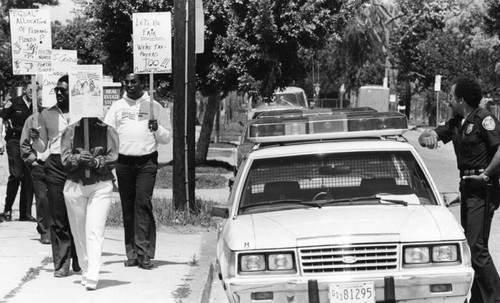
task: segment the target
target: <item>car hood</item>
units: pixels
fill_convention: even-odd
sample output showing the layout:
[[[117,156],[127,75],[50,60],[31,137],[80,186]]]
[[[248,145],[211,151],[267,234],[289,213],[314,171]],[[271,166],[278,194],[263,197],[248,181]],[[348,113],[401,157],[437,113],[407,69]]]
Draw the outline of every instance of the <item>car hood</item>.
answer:
[[[379,205],[375,206],[368,206],[328,207],[270,212],[247,215],[240,215],[233,219],[229,219],[227,228],[225,230],[228,234],[224,236],[228,246],[231,250],[266,249],[337,244],[388,242],[403,242],[463,240],[464,236],[461,228],[449,210],[441,206],[422,206]]]

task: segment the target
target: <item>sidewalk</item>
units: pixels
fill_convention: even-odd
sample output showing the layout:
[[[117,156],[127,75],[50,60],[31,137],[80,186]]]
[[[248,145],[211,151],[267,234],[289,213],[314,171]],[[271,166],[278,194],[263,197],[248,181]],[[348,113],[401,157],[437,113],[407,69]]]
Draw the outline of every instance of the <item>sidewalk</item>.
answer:
[[[194,228],[189,232],[181,232],[171,229],[157,232],[156,255],[153,261],[155,267],[148,271],[137,267],[125,268],[122,262],[126,260],[122,229],[107,228],[105,237],[99,283],[97,291],[87,291],[80,284],[81,275],[75,273],[65,278],[54,278],[51,245],[40,245],[35,223],[17,221],[19,217],[19,204],[17,196],[12,215],[13,221],[0,223],[0,302],[17,303],[33,302],[42,303],[75,302],[101,302],[118,303],[139,302],[208,303],[213,274],[213,263],[215,259],[216,231],[199,228]],[[226,203],[230,190],[226,187],[221,189],[196,189],[196,196],[206,200],[210,200],[220,203]],[[7,157],[4,153],[0,158],[0,212],[3,211],[8,173]],[[170,145],[160,145],[159,162],[168,163],[172,158]],[[234,157],[226,157],[215,150],[210,153],[210,158],[226,162],[232,165]],[[154,197],[172,198],[172,189],[154,189]],[[37,213],[34,203],[32,214]]]
[[[53,264],[49,259],[52,255],[51,246],[40,244],[35,222],[18,222],[18,202],[14,206],[13,221],[0,223],[0,302],[19,303],[35,301],[39,303],[66,302],[159,302],[190,303],[207,302],[213,274],[212,264],[215,258],[216,231],[198,228],[186,233],[170,230],[157,232],[157,246],[153,269],[148,271],[137,267],[129,268],[124,267],[123,262],[126,260],[122,229],[107,228],[104,245],[99,285],[97,291],[87,291],[80,284],[80,275],[75,273],[65,278],[53,278]],[[217,190],[206,190],[203,195],[196,193],[201,197],[219,202],[225,202],[224,192]],[[155,196],[168,196],[169,190],[155,191]],[[0,197],[5,195],[5,184],[0,189]]]

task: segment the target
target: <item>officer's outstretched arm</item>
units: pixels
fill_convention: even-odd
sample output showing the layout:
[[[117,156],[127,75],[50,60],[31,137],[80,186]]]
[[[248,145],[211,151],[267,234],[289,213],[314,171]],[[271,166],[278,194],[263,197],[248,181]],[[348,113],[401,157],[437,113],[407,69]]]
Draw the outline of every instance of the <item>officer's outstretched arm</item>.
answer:
[[[426,130],[420,135],[418,140],[419,144],[423,147],[426,147],[430,149],[434,149],[438,147],[439,136],[437,134],[434,130]]]

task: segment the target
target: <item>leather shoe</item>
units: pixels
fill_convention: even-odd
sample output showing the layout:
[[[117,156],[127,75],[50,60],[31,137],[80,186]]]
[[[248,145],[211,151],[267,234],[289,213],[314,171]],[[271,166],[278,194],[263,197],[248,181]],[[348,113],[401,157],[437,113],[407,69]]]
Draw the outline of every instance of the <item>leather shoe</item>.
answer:
[[[54,277],[65,277],[69,276],[69,268],[66,266],[64,266],[54,272]]]
[[[139,261],[138,259],[139,265],[139,267],[145,269],[151,269],[153,268],[153,264],[149,256],[145,255],[146,256],[139,256]]]
[[[81,271],[81,267],[79,265],[78,259],[74,259],[73,257],[72,262],[72,268],[75,273],[77,273]]]
[[[11,211],[4,211],[4,213],[0,214],[6,222],[7,221],[11,221],[12,219]]]
[[[50,235],[48,232],[41,235],[40,243],[43,244],[51,244]]]
[[[124,262],[124,266],[127,267],[131,267],[138,266],[138,260],[136,259],[128,259],[128,260]]]
[[[19,221],[25,221],[36,222],[36,220],[33,216],[29,215],[27,215],[23,217],[20,217]]]

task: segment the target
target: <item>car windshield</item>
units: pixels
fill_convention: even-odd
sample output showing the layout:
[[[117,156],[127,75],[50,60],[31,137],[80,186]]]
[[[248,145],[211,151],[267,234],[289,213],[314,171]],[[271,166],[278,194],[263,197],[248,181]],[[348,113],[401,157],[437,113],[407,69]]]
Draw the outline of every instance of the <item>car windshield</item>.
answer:
[[[272,211],[294,208],[315,207],[329,207],[347,205],[377,204],[382,205],[420,205],[427,204],[436,205],[437,201],[423,172],[410,151],[399,151],[393,152],[383,151],[381,152],[358,152],[303,155],[262,159],[257,159],[253,161],[246,179],[239,208],[239,214]]]
[[[275,100],[274,100],[277,105],[295,107],[305,107],[306,103],[306,101],[304,98],[303,94],[299,93],[276,93],[275,98]]]

